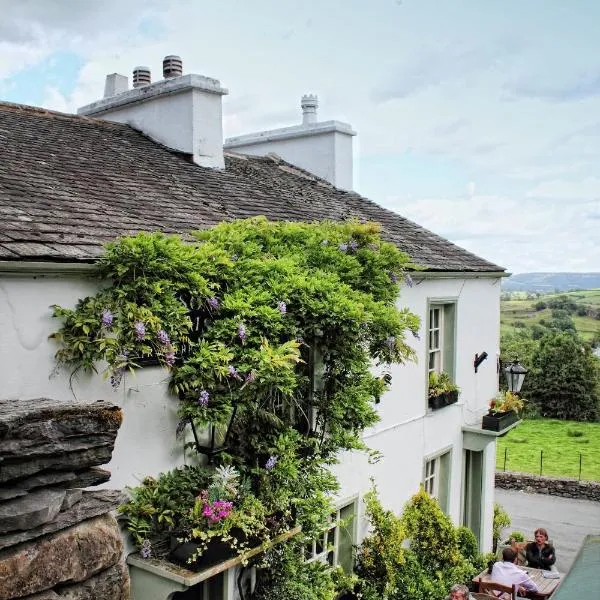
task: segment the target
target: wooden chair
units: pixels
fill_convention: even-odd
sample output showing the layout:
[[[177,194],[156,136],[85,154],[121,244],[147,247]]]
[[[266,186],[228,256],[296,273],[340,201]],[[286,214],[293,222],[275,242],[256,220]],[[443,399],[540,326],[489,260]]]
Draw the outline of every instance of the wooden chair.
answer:
[[[518,587],[517,585],[507,586],[494,582],[479,580],[478,582],[479,586],[479,592],[497,598],[502,594],[506,594],[508,596],[501,596],[505,598],[509,596],[511,600],[517,600]]]
[[[484,593],[473,593],[469,596],[474,600],[495,600],[496,598],[497,597]]]

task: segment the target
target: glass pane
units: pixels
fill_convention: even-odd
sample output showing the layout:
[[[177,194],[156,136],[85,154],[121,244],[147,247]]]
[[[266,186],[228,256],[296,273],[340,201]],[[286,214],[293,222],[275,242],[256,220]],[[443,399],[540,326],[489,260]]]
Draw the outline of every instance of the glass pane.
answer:
[[[330,566],[334,566],[334,553],[335,552],[331,551],[327,554],[327,562]]]
[[[432,327],[439,328],[440,322],[440,309],[434,309],[433,314],[433,323]]]
[[[323,553],[324,549],[324,536],[320,536],[322,537],[317,538],[315,542],[316,542],[315,553],[316,555]]]
[[[338,549],[337,564],[343,568],[346,573],[351,573],[353,568],[353,557],[354,529],[356,516],[354,503],[340,509],[340,517],[341,523],[338,534]]]
[[[335,543],[335,539],[336,527],[331,528],[326,534],[326,546],[329,547],[333,546]]]
[[[428,367],[430,371],[435,370],[435,353],[430,353],[429,356],[429,363]]]

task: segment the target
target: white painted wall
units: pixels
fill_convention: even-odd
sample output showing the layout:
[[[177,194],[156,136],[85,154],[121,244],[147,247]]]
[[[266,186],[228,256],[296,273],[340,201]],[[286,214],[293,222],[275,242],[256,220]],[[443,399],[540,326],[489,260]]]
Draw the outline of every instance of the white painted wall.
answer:
[[[497,390],[496,358],[499,347],[499,309],[500,281],[496,278],[466,279],[420,279],[416,274],[413,288],[402,286],[398,306],[407,306],[420,316],[425,328],[427,299],[457,298],[456,380],[462,391],[458,404],[433,412],[427,410],[426,336],[423,331],[420,340],[409,337],[419,359],[418,363],[392,367],[393,387],[383,396],[379,409],[382,419],[365,437],[369,445],[383,453],[384,459],[371,466],[363,455],[346,455],[337,469],[341,484],[340,498],[369,490],[371,475],[376,478],[384,505],[398,512],[420,485],[423,473],[423,458],[446,448],[452,448],[452,467],[449,512],[457,524],[460,518],[463,424],[480,425],[481,415]],[[77,300],[98,290],[98,281],[78,276],[28,276],[0,275],[0,338],[1,398],[17,399],[41,397],[88,400],[103,399],[113,401],[124,409],[124,420],[109,467],[113,473],[109,487],[135,485],[145,474],[156,474],[184,462],[183,443],[175,440],[176,400],[167,395],[166,372],[158,368],[143,369],[134,380],[126,379],[117,393],[100,376],[77,376],[70,391],[68,372],[53,376],[55,344],[46,338],[60,325],[51,315],[50,305],[74,306]],[[484,489],[486,529],[484,547],[491,546],[491,524],[495,444],[491,443],[486,449],[485,460],[487,468]],[[490,356],[474,374],[473,356],[484,351]]]
[[[285,160],[314,174],[328,181],[337,187],[348,190],[353,189],[353,139],[354,133],[348,125],[333,121],[289,127],[281,129],[226,139],[224,148],[238,153],[263,156],[274,152]]]

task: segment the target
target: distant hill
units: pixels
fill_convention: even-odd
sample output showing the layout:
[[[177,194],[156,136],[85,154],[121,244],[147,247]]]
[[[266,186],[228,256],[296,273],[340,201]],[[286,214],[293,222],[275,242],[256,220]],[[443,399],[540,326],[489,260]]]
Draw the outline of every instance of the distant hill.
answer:
[[[516,274],[502,281],[502,287],[503,291],[518,291],[541,292],[566,291],[593,289],[600,288],[600,273],[597,272],[593,273],[526,273]]]

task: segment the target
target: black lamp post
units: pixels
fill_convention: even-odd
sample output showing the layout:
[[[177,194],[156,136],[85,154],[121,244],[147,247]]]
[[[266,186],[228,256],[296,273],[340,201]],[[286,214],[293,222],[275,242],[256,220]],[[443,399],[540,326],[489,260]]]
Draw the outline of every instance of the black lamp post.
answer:
[[[525,376],[528,371],[520,364],[517,358],[504,369],[505,374],[509,391],[516,394],[520,392]]]

